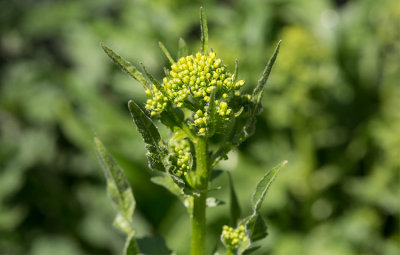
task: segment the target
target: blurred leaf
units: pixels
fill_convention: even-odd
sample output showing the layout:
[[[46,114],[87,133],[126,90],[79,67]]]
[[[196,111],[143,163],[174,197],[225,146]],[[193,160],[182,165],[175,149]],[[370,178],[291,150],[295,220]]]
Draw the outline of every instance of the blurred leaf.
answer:
[[[237,80],[238,76],[238,63],[239,65],[238,60],[237,58],[235,61],[235,67],[233,76],[232,81],[233,84],[235,84]]]
[[[129,110],[138,130],[142,136],[144,141],[146,145],[148,162],[149,162],[149,167],[153,170],[161,171],[165,171],[165,168],[163,164],[163,158],[165,155],[165,151],[164,146],[159,133],[156,127],[152,121],[134,101],[130,100],[128,103]]]
[[[162,237],[158,236],[159,237],[149,238],[150,237],[138,238],[137,241],[138,245],[142,254],[151,255],[166,255],[173,254],[173,253],[167,246],[164,239]]]
[[[264,221],[259,213],[254,214],[256,215],[252,215],[246,223],[246,227],[248,234],[249,237],[252,243],[253,242],[260,240],[267,236],[267,228]]]
[[[172,57],[171,55],[165,46],[162,42],[159,42],[159,46],[165,55],[168,59],[170,61],[171,65],[175,63],[175,62]]]
[[[134,235],[132,232],[129,236],[128,234],[125,244],[124,251],[124,255],[132,255],[143,254],[139,252],[139,250],[137,242],[134,237]]]
[[[227,172],[228,176],[230,193],[230,209],[231,225],[232,227],[236,226],[237,223],[239,218],[240,218],[241,212],[240,206],[238,200],[234,187],[233,181],[230,172]]]
[[[101,166],[105,174],[107,182],[107,187],[108,193],[110,197],[116,206],[119,214],[121,216],[128,222],[131,223],[133,214],[135,209],[135,200],[129,183],[123,171],[116,162],[107,151],[99,139],[96,136],[94,139],[98,158]],[[124,225],[124,230],[128,227]],[[117,221],[121,222],[121,219]]]
[[[252,96],[252,100],[254,104],[255,102],[255,107],[253,110],[253,114],[255,114],[261,106],[260,105],[261,100],[262,98],[265,85],[268,79],[273,66],[276,60],[277,56],[279,52],[281,41],[279,41],[277,45],[273,54],[269,60],[266,66],[260,79],[259,79],[257,87],[254,90]]]
[[[148,89],[147,82],[142,73],[135,67],[129,62],[125,60],[120,56],[109,48],[103,43],[101,43],[101,45],[103,49],[106,53],[113,61],[115,63],[124,71],[132,77],[142,84],[145,89]]]
[[[154,183],[158,185],[162,186],[168,190],[173,194],[177,196],[183,203],[185,199],[182,189],[167,175],[163,175],[165,176],[160,176],[152,177],[151,180]]]
[[[258,212],[260,210],[261,206],[261,205],[270,186],[275,179],[277,174],[279,173],[279,170],[287,164],[287,160],[286,160],[281,163],[272,169],[267,172],[257,184],[256,189],[252,197],[252,207],[254,211],[254,212]]]
[[[260,246],[254,246],[252,247],[247,248],[243,253],[240,253],[244,255],[252,254],[252,253],[262,247]]]
[[[220,176],[220,175],[225,171],[221,170],[216,169],[218,170],[213,169],[211,174],[210,181],[211,182]]]
[[[202,7],[200,7],[200,15],[201,33],[201,41],[202,43],[201,50],[203,54],[207,54],[206,53],[208,46],[208,31],[206,15],[205,16],[204,8]]]
[[[178,60],[183,57],[187,56],[189,53],[189,51],[186,43],[184,39],[182,38],[179,39],[178,48]]]

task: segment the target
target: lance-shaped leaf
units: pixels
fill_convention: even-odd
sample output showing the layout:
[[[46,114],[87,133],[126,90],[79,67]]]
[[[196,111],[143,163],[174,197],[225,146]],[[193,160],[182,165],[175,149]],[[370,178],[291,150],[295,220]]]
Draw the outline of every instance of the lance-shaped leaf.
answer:
[[[203,7],[200,7],[200,16],[201,34],[201,40],[202,44],[201,49],[203,54],[206,54],[208,45],[208,30],[206,16]]]
[[[165,171],[165,167],[163,163],[164,158],[166,155],[166,151],[162,142],[161,137],[156,127],[152,121],[144,112],[134,101],[130,100],[128,103],[128,107],[134,122],[135,122],[137,129],[143,137],[147,151],[147,156],[149,163],[149,167],[154,170],[161,171]]]
[[[238,59],[236,59],[235,62],[235,66],[234,73],[232,77],[232,83],[235,84],[237,80],[238,76]]]
[[[150,81],[164,96],[168,98],[168,94],[166,92],[164,88],[159,81],[156,80],[147,70],[143,63],[140,63],[140,64],[142,68],[145,73],[145,74]]]
[[[103,43],[101,43],[101,46],[105,52],[113,61],[115,63],[124,71],[140,83],[142,84],[145,89],[148,89],[147,82],[143,75],[139,70],[128,61],[127,61],[120,56],[109,48]]]
[[[258,212],[260,209],[263,201],[268,190],[272,183],[275,179],[281,168],[285,166],[288,162],[287,159],[267,172],[258,183],[256,187],[256,189],[252,197],[252,207],[254,211],[254,212]]]
[[[109,197],[113,201],[120,216],[124,218],[127,222],[132,223],[132,217],[135,207],[135,200],[129,183],[123,171],[116,162],[111,155],[107,152],[105,148],[99,139],[95,136],[94,141],[95,145],[98,159],[103,170],[107,181],[107,188]]]
[[[254,107],[252,113],[254,117],[258,112],[260,107],[261,100],[262,98],[265,85],[266,84],[273,66],[276,60],[277,56],[279,52],[281,41],[279,41],[277,45],[273,54],[269,60],[266,66],[260,79],[259,79],[257,87],[254,90],[252,96],[252,100],[254,104]]]
[[[251,100],[251,104],[252,104],[248,110],[249,114],[247,119],[246,124],[243,128],[242,136],[241,140],[245,140],[253,134],[255,130],[256,119],[256,115],[260,113],[262,109],[261,104],[261,100],[263,95],[264,89],[273,66],[276,60],[277,56],[279,52],[281,41],[279,41],[277,45],[273,54],[269,60],[266,66],[260,79],[259,79],[257,87],[253,91]]]
[[[287,164],[286,160],[267,172],[257,184],[256,189],[252,197],[252,201],[251,202],[253,210],[253,213],[249,216],[241,220],[239,224],[242,225],[242,224],[246,226],[246,232],[247,236],[251,242],[247,247],[243,245],[242,253],[248,249],[253,249],[249,246],[256,241],[262,239],[267,236],[267,228],[264,221],[259,213],[262,203],[269,188],[281,168]]]
[[[171,56],[171,55],[167,49],[162,42],[159,42],[159,46],[165,55],[168,59],[170,61],[171,65],[175,63],[175,62]]]
[[[236,225],[241,214],[241,210],[234,187],[232,178],[230,173],[228,172],[227,171],[228,176],[230,192],[230,209],[231,221],[231,225],[232,227],[236,226]]]
[[[188,55],[189,52],[188,49],[187,45],[184,39],[182,38],[179,39],[178,48],[178,59],[179,59]]]

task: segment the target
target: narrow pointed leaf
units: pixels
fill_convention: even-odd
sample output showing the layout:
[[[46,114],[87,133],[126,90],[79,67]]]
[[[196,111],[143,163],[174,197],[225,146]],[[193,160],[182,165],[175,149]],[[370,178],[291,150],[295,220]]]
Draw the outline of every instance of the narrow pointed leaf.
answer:
[[[139,248],[133,234],[129,234],[127,238],[125,243],[124,252],[123,254],[126,255],[134,255],[143,254],[139,252]]]
[[[138,71],[136,67],[132,65],[129,61],[127,61],[120,56],[109,48],[103,43],[101,43],[101,46],[105,52],[113,61],[115,63],[124,71],[140,83],[141,83],[144,88],[148,90],[147,82],[143,75],[140,71]]]
[[[208,46],[208,30],[206,16],[203,7],[200,7],[200,15],[201,33],[201,40],[202,44],[201,49],[203,54],[206,54]]]
[[[140,63],[140,64],[142,68],[145,73],[145,74],[150,81],[158,90],[162,92],[162,94],[168,98],[168,94],[166,93],[164,88],[160,83],[160,82],[155,79],[147,70],[143,63]]]
[[[235,67],[233,76],[232,81],[233,84],[235,84],[237,80],[238,76],[238,59],[236,59],[235,62]]]
[[[281,41],[279,41],[277,45],[273,54],[269,60],[266,66],[260,79],[259,79],[257,87],[254,90],[252,96],[252,100],[255,104],[253,112],[253,116],[258,110],[262,97],[265,85],[268,79],[273,66],[276,60],[277,56],[279,52]]]
[[[240,206],[238,201],[237,196],[235,191],[231,174],[228,172],[227,171],[228,176],[230,192],[230,207],[231,225],[232,227],[236,226],[237,223],[239,218],[240,218],[241,212]]]
[[[285,160],[275,167],[267,172],[258,183],[256,187],[256,189],[252,197],[252,207],[255,212],[257,212],[260,210],[262,203],[269,188],[272,183],[275,179],[281,168],[287,164],[287,160]]]
[[[170,61],[171,65],[175,63],[175,62],[171,56],[171,55],[167,49],[162,42],[159,42],[159,46],[165,55],[168,59]]]
[[[96,148],[97,156],[99,160],[107,181],[107,186],[108,194],[110,198],[114,203],[119,213],[126,221],[129,225],[132,221],[132,217],[135,207],[135,200],[129,183],[123,171],[116,162],[111,155],[107,152],[105,148],[99,139],[95,136],[94,140]]]
[[[134,101],[130,100],[128,103],[129,110],[138,130],[142,136],[144,140],[146,147],[147,151],[147,156],[149,163],[149,167],[154,170],[161,171],[165,171],[163,160],[166,155],[165,149],[159,133],[156,127],[152,121],[144,112]]]
[[[182,38],[179,39],[178,48],[178,60],[183,57],[188,56],[189,53],[187,45],[184,39]]]

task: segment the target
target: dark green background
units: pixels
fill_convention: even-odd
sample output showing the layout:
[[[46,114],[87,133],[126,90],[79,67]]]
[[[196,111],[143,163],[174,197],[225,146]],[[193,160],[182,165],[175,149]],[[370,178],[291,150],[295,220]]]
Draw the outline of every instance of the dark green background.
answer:
[[[250,197],[255,184],[265,171],[285,159],[290,160],[270,190],[262,211],[268,225],[270,234],[257,254],[334,255],[360,254],[367,255],[400,255],[399,215],[400,211],[400,2],[396,0],[335,1],[323,0],[223,0],[219,1],[105,0],[7,0],[0,3],[0,254],[23,255],[120,254],[124,236],[111,226],[115,213],[106,195],[104,177],[94,155],[92,136],[97,135],[125,169],[138,203],[134,219],[138,236],[163,235],[169,247],[187,255],[190,231],[189,220],[184,208],[173,196],[148,181],[152,174],[147,168],[144,145],[130,118],[126,102],[132,98],[141,104],[146,100],[141,86],[113,65],[98,44],[102,41],[134,63],[144,62],[156,77],[161,78],[163,66],[168,64],[157,45],[160,40],[176,55],[179,36],[185,38],[194,53],[200,48],[199,5],[205,6],[209,23],[210,45],[232,70],[235,58],[239,59],[240,78],[247,81],[247,89],[254,87],[277,41],[283,39],[281,51],[263,98],[264,110],[258,121],[255,134],[218,167],[232,172],[244,215],[249,212]],[[209,209],[209,249],[218,243],[222,225],[228,223],[228,205]],[[224,188],[211,194],[221,199],[227,199],[227,178],[222,175],[215,184]]]

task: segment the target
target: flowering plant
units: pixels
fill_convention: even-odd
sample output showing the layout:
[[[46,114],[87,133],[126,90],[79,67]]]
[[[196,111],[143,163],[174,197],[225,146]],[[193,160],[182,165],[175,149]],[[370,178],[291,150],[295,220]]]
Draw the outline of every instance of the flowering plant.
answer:
[[[243,94],[240,90],[246,82],[238,79],[238,60],[232,74],[212,50],[208,50],[208,32],[206,19],[203,9],[200,7],[201,38],[202,44],[201,51],[190,55],[183,39],[179,40],[179,51],[178,58],[176,62],[161,42],[160,46],[171,64],[170,69],[165,69],[165,78],[160,82],[155,79],[141,63],[144,74],[131,64],[102,43],[103,49],[115,63],[144,87],[148,99],[144,109],[132,100],[127,104],[134,122],[146,145],[149,167],[159,174],[152,178],[153,182],[165,187],[179,198],[186,207],[192,222],[191,255],[203,255],[205,251],[206,219],[206,207],[221,204],[217,199],[208,196],[208,187],[214,176],[220,172],[213,171],[213,167],[221,160],[226,159],[228,152],[235,148],[253,133],[257,115],[261,110],[261,100],[267,79],[278,54],[280,43],[276,48],[252,94]],[[259,213],[261,204],[270,185],[285,161],[265,174],[257,185],[252,198],[252,214],[240,220],[240,210],[231,179],[229,177],[231,190],[230,212],[232,226],[222,226],[221,240],[226,249],[227,254],[249,254],[257,248],[253,243],[267,236],[265,224]],[[98,157],[107,179],[108,192],[118,211],[114,225],[128,235],[124,254],[146,254],[146,247],[136,240],[132,218],[135,207],[135,201],[129,184],[122,170],[108,153],[98,138],[95,139]],[[162,139],[152,119],[157,119],[171,130],[171,137]]]

